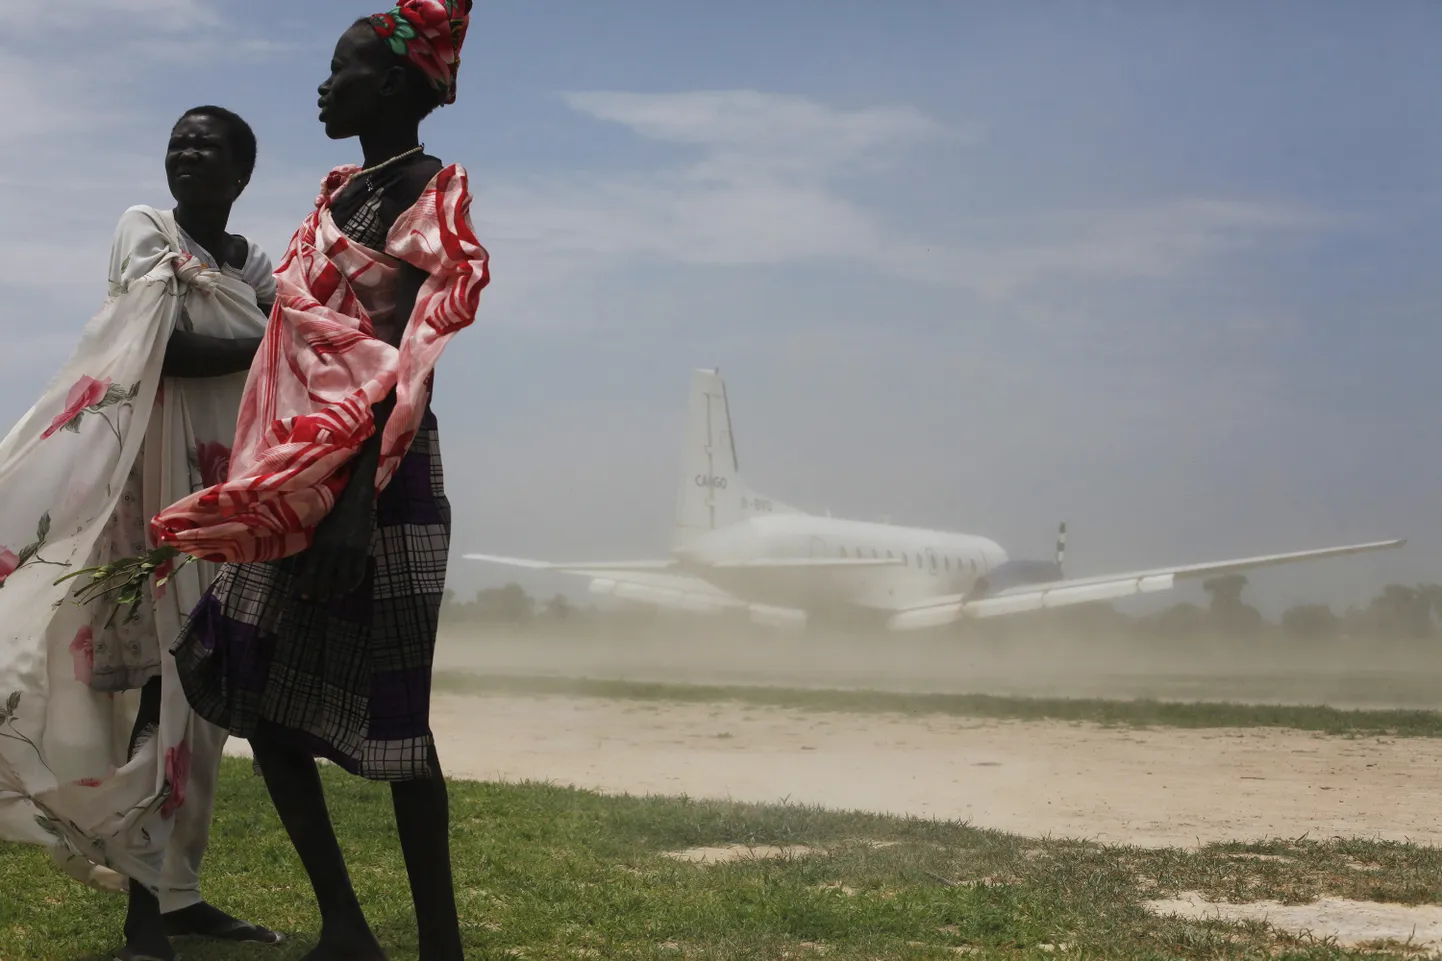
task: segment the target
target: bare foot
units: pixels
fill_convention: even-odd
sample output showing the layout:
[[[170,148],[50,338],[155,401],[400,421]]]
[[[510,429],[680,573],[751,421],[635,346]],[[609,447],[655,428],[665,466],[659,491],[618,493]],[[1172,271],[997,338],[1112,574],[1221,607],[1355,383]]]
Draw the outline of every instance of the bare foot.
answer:
[[[170,937],[194,936],[229,941],[266,943],[271,944],[281,941],[281,936],[267,929],[233,917],[203,901],[183,909],[162,915],[166,934]]]

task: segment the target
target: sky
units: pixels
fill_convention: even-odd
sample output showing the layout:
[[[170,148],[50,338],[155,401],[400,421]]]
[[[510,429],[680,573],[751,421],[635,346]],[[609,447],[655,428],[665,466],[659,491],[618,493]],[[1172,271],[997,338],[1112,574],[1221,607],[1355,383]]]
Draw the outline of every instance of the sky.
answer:
[[[463,596],[511,575],[459,558],[466,550],[574,561],[662,556],[669,545],[690,369],[719,366],[726,378],[743,472],[751,486],[799,508],[989,535],[1018,556],[1047,556],[1059,520],[1069,521],[1068,571],[1076,575],[1406,536],[1403,550],[1255,574],[1252,595],[1268,611],[1306,599],[1357,604],[1388,582],[1442,581],[1442,421],[1439,417],[1442,285],[1442,6],[1430,0],[1181,3],[787,0],[700,5],[643,0],[480,0],[463,56],[459,98],[422,127],[428,151],[468,168],[475,193],[472,219],[493,263],[477,322],[453,341],[439,367],[435,402],[455,519],[450,585]],[[211,102],[239,111],[258,132],[260,163],[231,223],[279,259],[330,167],[360,160],[356,143],[327,141],[316,119],[316,92],[340,32],[371,9],[333,0],[71,0],[63,29],[33,31],[0,62],[6,109],[0,144],[0,424],[19,420],[102,303],[109,243],[120,212],[136,203],[169,206],[161,160],[171,124],[188,107]],[[542,592],[584,586],[554,577],[526,585]],[[0,13],[31,19],[31,4],[0,0]]]

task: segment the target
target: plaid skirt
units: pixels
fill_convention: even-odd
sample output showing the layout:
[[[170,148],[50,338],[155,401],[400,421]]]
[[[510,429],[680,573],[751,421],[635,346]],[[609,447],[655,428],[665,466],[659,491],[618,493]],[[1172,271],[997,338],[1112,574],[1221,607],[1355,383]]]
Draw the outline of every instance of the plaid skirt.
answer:
[[[366,578],[351,595],[327,602],[303,601],[292,589],[297,557],[252,564],[226,564],[194,610],[173,649],[182,686],[196,714],[244,739],[257,734],[292,744],[370,780],[401,781],[431,776],[429,708],[433,657],[449,552],[451,514],[444,488],[436,419],[428,407],[407,455],[378,499]]]

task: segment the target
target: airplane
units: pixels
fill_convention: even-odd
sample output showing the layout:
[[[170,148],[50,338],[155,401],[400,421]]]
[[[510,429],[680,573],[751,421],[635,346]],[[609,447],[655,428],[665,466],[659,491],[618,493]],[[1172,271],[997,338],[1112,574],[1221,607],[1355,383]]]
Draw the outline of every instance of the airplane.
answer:
[[[670,557],[655,560],[559,563],[478,553],[464,554],[468,560],[586,577],[591,593],[666,609],[702,613],[741,612],[756,624],[798,629],[822,620],[853,624],[881,622],[891,632],[937,628],[974,618],[989,618],[1167,590],[1179,583],[1264,567],[1401,547],[1406,541],[1398,539],[1071,579],[1063,571],[1066,525],[1061,525],[1054,560],[1011,559],[995,541],[976,535],[839,518],[799,510],[749,489],[740,472],[725,385],[718,369],[694,370]]]

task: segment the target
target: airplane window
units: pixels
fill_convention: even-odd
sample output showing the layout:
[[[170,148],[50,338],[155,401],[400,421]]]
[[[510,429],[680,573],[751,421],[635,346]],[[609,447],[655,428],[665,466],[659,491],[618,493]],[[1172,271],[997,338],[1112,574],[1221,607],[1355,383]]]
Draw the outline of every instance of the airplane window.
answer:
[[[951,569],[951,560],[948,556],[944,561],[944,569],[949,573]]]
[[[846,548],[843,546],[839,548],[839,557],[845,558],[848,556]]]
[[[877,548],[871,548],[871,557],[874,559],[879,559],[879,554]]]
[[[977,567],[975,559],[972,559],[969,561],[971,573],[976,574]]]
[[[935,555],[930,555],[930,566],[933,573],[937,571],[937,560]]]
[[[901,558],[903,561],[903,565],[909,567],[909,561],[908,556],[904,551],[901,556]]]
[[[893,552],[889,550],[886,553],[887,560],[888,559],[894,559]]]

